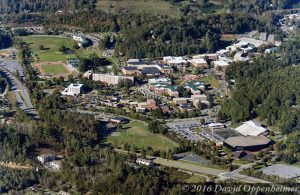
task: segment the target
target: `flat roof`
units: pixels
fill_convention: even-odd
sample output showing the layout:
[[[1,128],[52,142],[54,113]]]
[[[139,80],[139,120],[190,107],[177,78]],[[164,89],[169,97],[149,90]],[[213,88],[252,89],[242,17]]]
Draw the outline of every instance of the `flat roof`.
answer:
[[[227,66],[230,64],[228,62],[222,61],[213,61],[214,64],[218,66]]]
[[[281,164],[274,164],[274,165],[267,167],[261,169],[262,172],[267,175],[275,175],[282,178],[288,179],[295,178],[300,176],[300,167],[293,166]]]
[[[76,88],[80,88],[84,85],[82,84],[75,84],[73,83],[69,85],[69,87]]]
[[[235,129],[236,131],[245,136],[249,136],[247,135],[253,136],[257,136],[267,131],[267,129],[266,129],[259,124],[259,123],[252,121],[248,121],[246,122]]]
[[[188,60],[188,62],[193,63],[207,63],[207,61],[205,59],[201,58],[195,58],[197,59]]]
[[[123,67],[123,69],[128,70],[137,70],[137,68],[135,67]]]
[[[227,138],[224,142],[233,147],[246,147],[255,146],[266,145],[270,143],[271,141],[271,140],[264,136],[234,136],[236,137],[231,137]]]
[[[142,67],[141,73],[144,74],[155,74],[160,73],[160,70],[158,68],[154,67],[144,67],[143,69]]]

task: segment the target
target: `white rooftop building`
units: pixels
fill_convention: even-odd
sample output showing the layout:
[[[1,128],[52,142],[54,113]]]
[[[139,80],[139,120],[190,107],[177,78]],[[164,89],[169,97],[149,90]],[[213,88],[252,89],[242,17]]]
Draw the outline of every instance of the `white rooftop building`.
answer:
[[[78,95],[82,92],[83,84],[75,84],[74,83],[70,84],[63,92],[60,93],[63,95],[68,95],[73,96]]]
[[[167,57],[163,57],[163,61],[168,64],[171,65],[177,66],[178,65],[186,65],[188,62],[184,59],[182,58],[184,57],[179,57],[165,56]]]
[[[226,69],[229,65],[229,63],[224,61],[214,61],[211,63],[215,66],[213,67],[217,69],[219,66],[222,70],[226,70]]]
[[[136,163],[148,166],[152,166],[153,164],[154,163],[150,160],[145,159],[137,158]]]
[[[253,121],[248,121],[246,122],[242,125],[236,128],[235,130],[239,133],[245,136],[257,136],[265,133],[267,130],[258,123]]]

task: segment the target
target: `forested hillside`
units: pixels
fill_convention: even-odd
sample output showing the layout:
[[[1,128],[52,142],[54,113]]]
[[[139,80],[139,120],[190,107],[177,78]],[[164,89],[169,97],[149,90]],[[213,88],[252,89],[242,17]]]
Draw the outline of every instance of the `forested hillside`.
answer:
[[[300,64],[300,48],[299,35],[290,38],[282,47],[280,51],[276,54],[262,56],[257,58],[253,63],[235,63],[226,70],[227,79],[236,79],[236,84],[232,90],[232,98],[223,104],[220,113],[220,118],[224,120],[231,119],[235,122],[240,122],[258,117],[259,120],[269,125],[275,126],[280,129],[282,134],[287,135],[286,142],[276,144],[275,147],[281,155],[280,158],[287,162],[292,163],[300,160],[300,156],[298,153],[300,150],[299,139],[300,131],[300,87]],[[281,150],[282,144],[286,144],[287,150]]]
[[[300,91],[299,87],[300,83],[299,75],[300,71],[299,62],[300,64],[299,57],[300,46],[299,37],[297,36],[284,44],[280,52],[281,58],[277,60],[275,55],[266,55],[258,58],[252,63],[236,63],[229,67],[226,73],[228,79],[235,79],[237,83],[233,92],[233,98],[226,102],[222,107],[220,114],[223,119],[229,118],[236,122],[243,121],[257,116],[262,120],[266,119],[267,123],[270,125],[276,125],[280,127],[284,133],[289,133],[295,130],[298,130],[300,126],[299,112],[298,107]]]
[[[10,46],[12,44],[12,40],[10,35],[7,33],[0,30],[0,49],[6,48]]]
[[[96,1],[94,0],[34,0],[36,1],[28,0],[1,0],[0,3],[0,14],[27,12],[46,11],[56,11],[60,9],[65,9],[69,10],[82,8],[93,9]]]
[[[260,14],[264,11],[271,10],[286,9],[294,7],[292,6],[299,3],[300,1],[298,0],[230,0],[229,7],[230,10],[235,11],[243,11],[250,14]]]

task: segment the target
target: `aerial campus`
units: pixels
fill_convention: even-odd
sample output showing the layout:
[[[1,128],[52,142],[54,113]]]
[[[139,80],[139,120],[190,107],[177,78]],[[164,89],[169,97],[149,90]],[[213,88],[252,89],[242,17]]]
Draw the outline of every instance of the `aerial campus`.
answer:
[[[141,34],[131,31],[119,17],[103,20],[101,14],[84,12],[92,8],[85,6],[82,17],[87,17],[89,25],[72,20],[73,15],[81,19],[80,11],[53,9],[53,16],[26,15],[29,22],[13,22],[14,18],[4,19],[1,28],[0,73],[1,107],[0,124],[0,178],[10,178],[0,185],[0,193],[18,192],[25,193],[80,194],[88,193],[97,194],[149,194],[168,194],[172,192],[216,192],[235,193],[227,190],[226,185],[233,184],[274,186],[296,194],[297,190],[291,185],[300,183],[299,125],[299,81],[297,77],[300,61],[299,30],[300,18],[299,9],[273,9],[271,3],[264,14],[273,14],[271,27],[260,27],[269,20],[247,19],[233,30],[225,30],[228,18],[208,19],[207,26],[213,29],[192,40],[188,33],[197,34],[196,29],[184,29],[187,23],[179,27],[185,30],[172,37],[175,28],[167,22],[156,27],[145,28],[138,22],[150,22],[139,17],[132,26],[139,26]],[[228,10],[246,9],[224,5],[209,1],[203,1],[206,15],[231,14]],[[127,187],[115,190],[112,185],[126,183]],[[109,6],[109,15],[117,8],[122,3]],[[172,9],[180,5],[180,13],[184,13],[183,4],[174,3]],[[20,185],[14,186],[14,178],[9,175],[16,174]],[[92,26],[98,19],[107,26]],[[205,32],[204,21],[199,20],[199,28]],[[136,40],[138,36],[145,37],[144,43]],[[197,14],[190,6],[187,13]],[[129,190],[128,186],[134,186],[135,192]],[[214,25],[213,19],[223,25]],[[105,8],[101,0],[98,6]],[[169,6],[166,0],[161,6]],[[97,18],[93,22],[89,14]],[[246,187],[241,192],[250,192]],[[143,182],[147,189],[141,187]],[[171,17],[178,17],[175,13]]]

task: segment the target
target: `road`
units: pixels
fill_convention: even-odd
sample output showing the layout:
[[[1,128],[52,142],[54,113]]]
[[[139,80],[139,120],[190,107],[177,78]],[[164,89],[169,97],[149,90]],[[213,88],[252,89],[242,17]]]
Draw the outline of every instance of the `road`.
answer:
[[[20,76],[20,77],[24,79],[25,77],[24,73],[23,68],[16,60],[10,60],[0,59],[0,67],[2,67],[6,69],[12,73],[14,74],[18,73]]]
[[[30,97],[25,86],[20,82],[16,76],[6,69],[1,66],[0,67],[0,72],[2,72],[4,77],[6,78],[9,83],[11,89],[14,93],[16,97],[19,107],[23,110],[31,110],[30,113],[32,113],[35,111],[32,111],[33,107]]]
[[[219,178],[223,180],[230,179],[238,180],[243,182],[250,183],[271,183],[271,182],[264,180],[253,177],[240,174],[240,172],[244,169],[252,168],[254,164],[255,163],[249,163],[249,164],[242,166],[237,169],[234,170],[230,172],[222,173],[219,176]]]
[[[160,158],[152,156],[147,156],[148,159],[153,159],[155,163],[159,164],[160,165],[174,168],[178,169],[180,171],[184,170],[190,172],[203,175],[207,175],[217,177],[221,179],[222,180],[231,179],[240,181],[246,183],[261,183],[270,184],[271,182],[253,177],[240,174],[238,173],[243,169],[248,168],[252,166],[252,164],[251,163],[231,172],[225,172],[227,171],[221,169],[211,168],[207,166],[199,164],[182,161],[178,161]],[[117,149],[113,149],[117,152],[122,153],[128,153],[128,151]],[[137,156],[140,156],[140,154],[136,153]]]
[[[92,41],[92,48],[97,49],[99,48],[99,39],[91,35],[87,34],[85,34],[86,37]]]
[[[214,176],[218,177],[220,174],[224,173],[225,170],[211,168],[193,163],[184,162],[180,161],[171,160],[159,158],[158,158],[154,160],[154,162],[161,165],[185,170],[197,173]]]

